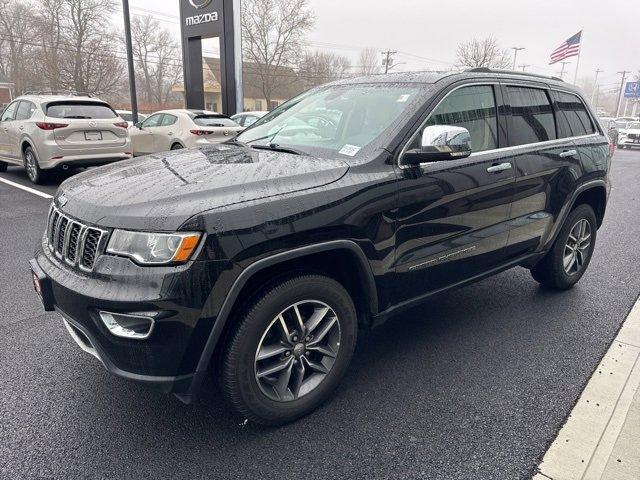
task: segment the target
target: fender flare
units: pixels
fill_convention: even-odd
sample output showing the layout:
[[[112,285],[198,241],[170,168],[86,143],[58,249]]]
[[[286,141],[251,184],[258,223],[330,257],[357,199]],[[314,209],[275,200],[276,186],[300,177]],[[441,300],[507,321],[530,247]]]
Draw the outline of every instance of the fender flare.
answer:
[[[559,220],[555,222],[555,224],[551,231],[547,240],[541,250],[546,251],[553,245],[563,225],[571,210],[572,210],[579,195],[591,189],[601,187],[605,189],[605,196],[606,194],[605,205],[609,195],[608,182],[604,179],[598,179],[585,182],[578,186],[574,191],[570,199],[562,208],[558,216]]]
[[[370,265],[362,249],[354,242],[350,240],[335,240],[301,247],[270,256],[259,260],[245,268],[236,279],[226,296],[220,309],[201,355],[196,369],[188,396],[196,395],[201,385],[216,347],[226,324],[228,323],[231,311],[235,304],[240,292],[253,275],[264,269],[282,262],[302,257],[316,253],[346,249],[355,254],[361,268],[361,272],[365,280],[365,287],[370,313],[374,314],[378,313],[378,300],[376,284]]]

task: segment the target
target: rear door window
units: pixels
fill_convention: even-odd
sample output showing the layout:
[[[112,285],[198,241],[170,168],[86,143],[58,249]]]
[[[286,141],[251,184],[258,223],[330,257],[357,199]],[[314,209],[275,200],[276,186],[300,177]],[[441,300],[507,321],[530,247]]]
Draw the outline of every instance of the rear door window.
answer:
[[[21,101],[16,113],[16,120],[26,120],[30,118],[35,110],[35,105],[28,101]]]
[[[591,134],[597,132],[586,107],[580,98],[576,95],[564,92],[554,91],[553,94],[560,113],[559,123],[560,123],[563,136],[579,136]]]
[[[110,119],[117,118],[117,114],[107,105],[95,102],[66,102],[56,102],[48,104],[46,108],[46,116],[54,118],[81,119]]]
[[[546,91],[538,88],[506,86],[511,107],[511,126],[509,132],[509,139],[512,146],[536,143],[556,139],[556,125],[552,105]]]
[[[160,126],[170,126],[176,123],[177,119],[177,117],[173,115],[167,114],[165,114],[160,124]]]

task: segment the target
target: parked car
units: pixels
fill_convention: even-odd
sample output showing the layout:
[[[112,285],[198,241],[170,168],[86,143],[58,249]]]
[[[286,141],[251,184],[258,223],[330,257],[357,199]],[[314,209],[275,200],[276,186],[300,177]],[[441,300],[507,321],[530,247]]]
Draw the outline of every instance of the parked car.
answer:
[[[116,113],[123,119],[128,122],[129,127],[133,126],[134,125],[133,118],[133,112],[128,110],[116,110]],[[148,116],[144,114],[140,113],[138,113],[138,121],[141,122],[145,120]]]
[[[156,112],[130,130],[134,155],[143,155],[165,151],[192,147],[223,142],[233,137],[244,129],[227,116],[212,111],[198,110],[176,109]]]
[[[232,115],[231,119],[239,125],[246,128],[250,126],[258,120],[270,112],[264,111],[248,111]]]
[[[101,165],[131,158],[131,146],[126,122],[116,114],[109,104],[96,98],[65,95],[26,95],[17,98],[5,108],[0,117],[0,171],[5,171],[8,164],[24,165],[29,178],[34,183],[41,183],[49,171],[57,167],[84,166]]]
[[[624,128],[619,130],[618,145],[621,148],[627,148],[640,147],[640,122],[628,122]]]
[[[579,281],[590,263],[607,204],[611,158],[609,141],[581,92],[569,83],[531,74],[475,69],[459,74],[401,73],[343,80],[316,88],[283,104],[232,141],[160,154],[86,172],[65,181],[54,197],[46,228],[31,264],[35,288],[46,310],[57,310],[73,339],[115,375],[157,386],[187,402],[193,401],[207,375],[217,376],[229,401],[246,419],[265,424],[282,424],[309,413],[330,397],[348,368],[360,328],[372,327],[444,290],[459,287],[516,266],[528,268],[536,281],[552,289],[567,290]],[[287,126],[323,112],[341,112],[337,129],[280,136]]]

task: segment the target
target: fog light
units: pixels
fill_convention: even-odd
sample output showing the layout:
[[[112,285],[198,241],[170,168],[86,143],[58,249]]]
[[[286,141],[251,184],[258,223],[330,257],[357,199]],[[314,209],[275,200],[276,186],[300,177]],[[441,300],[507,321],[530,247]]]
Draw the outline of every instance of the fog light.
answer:
[[[115,313],[100,311],[99,314],[102,321],[105,326],[113,335],[124,338],[144,340],[149,337],[152,332],[155,323],[152,317]]]

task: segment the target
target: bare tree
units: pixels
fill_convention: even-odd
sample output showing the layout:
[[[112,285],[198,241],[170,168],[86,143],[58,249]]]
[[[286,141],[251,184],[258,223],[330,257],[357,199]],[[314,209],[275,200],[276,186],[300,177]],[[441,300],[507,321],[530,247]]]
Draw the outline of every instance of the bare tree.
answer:
[[[243,0],[242,5],[243,54],[245,59],[253,64],[244,68],[250,68],[259,85],[252,85],[260,90],[269,106],[276,88],[293,83],[298,80],[295,76],[282,71],[282,67],[291,67],[298,64],[303,51],[304,36],[312,27],[314,23],[314,16],[308,5],[308,0]]]
[[[482,39],[474,39],[470,41],[459,44],[457,50],[457,63],[460,68],[467,68],[484,67],[502,69],[510,67],[512,61],[510,56],[508,50],[501,48],[493,36]]]
[[[361,50],[360,53],[358,63],[358,70],[361,75],[368,75],[377,74],[381,72],[381,62],[380,58],[379,53],[376,49],[368,47]]]
[[[179,46],[168,30],[161,27],[158,21],[149,16],[143,17],[134,17],[131,23],[133,53],[142,88],[142,92],[146,101],[162,109],[169,100],[172,94],[172,87],[180,81],[182,73],[181,56]]]
[[[26,36],[33,24],[33,18],[28,4],[15,0],[0,0],[0,71],[14,83],[16,93],[20,94],[29,89],[33,84],[35,68],[34,43],[27,41]]]
[[[350,61],[347,57],[331,53],[318,51],[306,52],[299,65],[298,72],[301,80],[307,89],[309,88],[342,78],[348,75],[351,67]]]
[[[62,28],[65,33],[65,42],[70,48],[70,52],[64,56],[63,61],[62,77],[65,83],[80,92],[87,92],[100,94],[111,91],[119,84],[124,74],[123,61],[113,53],[114,45],[118,44],[117,37],[105,23],[104,19],[109,17],[114,7],[112,0],[59,0],[66,6],[66,21]]]

